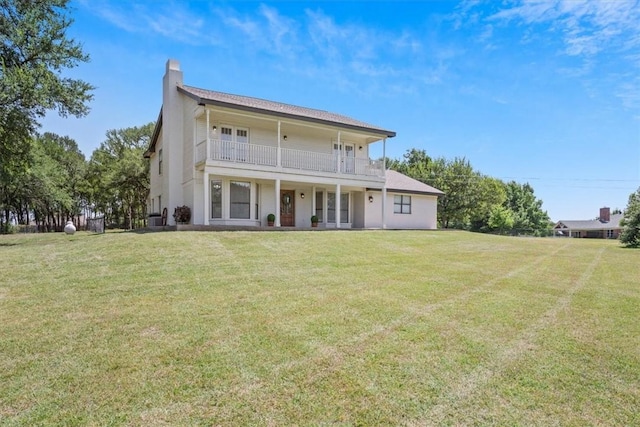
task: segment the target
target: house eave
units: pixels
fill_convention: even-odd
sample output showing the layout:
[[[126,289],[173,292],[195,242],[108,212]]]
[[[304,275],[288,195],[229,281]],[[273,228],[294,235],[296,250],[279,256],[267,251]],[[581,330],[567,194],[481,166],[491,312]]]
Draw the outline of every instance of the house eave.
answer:
[[[421,191],[409,190],[399,189],[387,188],[387,192],[406,194],[425,195],[435,196],[439,197],[440,196],[444,196],[444,192],[431,192]],[[366,191],[382,191],[381,189],[375,188],[366,188]]]
[[[247,112],[303,121],[311,123],[325,125],[372,134],[385,138],[391,138],[396,136],[396,132],[380,129],[353,125],[327,120],[288,113],[275,111],[256,107],[246,106],[222,101],[203,98],[184,89],[178,86],[177,89],[181,93],[196,101],[198,105],[205,106],[214,106],[233,109]]]
[[[155,149],[162,125],[163,108],[161,107],[154,129],[150,142],[149,146],[142,156],[145,158],[150,158],[152,153],[155,153]]]

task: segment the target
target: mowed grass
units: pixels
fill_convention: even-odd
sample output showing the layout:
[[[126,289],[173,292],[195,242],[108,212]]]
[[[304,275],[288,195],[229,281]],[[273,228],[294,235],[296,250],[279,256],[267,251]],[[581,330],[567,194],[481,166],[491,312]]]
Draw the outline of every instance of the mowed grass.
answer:
[[[204,232],[13,235],[0,237],[0,425],[541,425],[640,425],[640,251],[621,248],[617,241],[499,237],[461,232],[331,231],[323,232]]]

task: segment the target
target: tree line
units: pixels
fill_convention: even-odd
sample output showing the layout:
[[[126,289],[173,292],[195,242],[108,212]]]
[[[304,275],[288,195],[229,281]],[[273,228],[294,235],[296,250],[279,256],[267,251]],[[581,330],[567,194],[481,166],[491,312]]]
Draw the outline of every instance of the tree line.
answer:
[[[77,225],[81,223],[81,215],[85,218],[104,214],[105,223],[122,228],[130,229],[146,226],[146,202],[149,191],[149,162],[142,156],[149,143],[153,130],[154,122],[143,126],[108,131],[105,140],[87,160],[73,139],[51,133],[37,135],[27,141],[29,145],[24,168],[18,168],[4,176],[0,184],[0,232],[9,232],[14,224],[34,224],[38,231],[61,231],[68,220],[72,220]]]
[[[0,0],[0,232],[8,232],[12,223],[27,224],[34,221],[41,230],[61,230],[66,220],[97,213],[104,213],[106,222],[125,228],[134,228],[145,224],[147,199],[149,190],[149,165],[142,155],[151,137],[153,123],[138,127],[108,131],[106,139],[87,161],[72,139],[50,133],[37,134],[38,122],[49,111],[56,111],[63,117],[71,116],[81,117],[88,114],[94,86],[82,80],[63,77],[63,71],[89,61],[80,44],[65,35],[72,22],[67,13],[68,0]],[[400,159],[388,159],[389,167],[445,192],[438,200],[438,222],[440,227],[466,229],[474,231],[544,235],[550,232],[552,224],[529,183],[506,182],[477,172],[466,158],[430,158],[424,150],[411,149]],[[630,196],[624,219],[621,241],[628,246],[640,246],[640,189]]]
[[[542,201],[536,197],[532,186],[527,183],[521,184],[514,181],[506,182],[481,173],[473,168],[470,162],[465,158],[431,158],[425,151],[413,148],[407,151],[401,159],[388,159],[387,164],[389,168],[443,191],[444,195],[438,198],[438,224],[440,228],[464,229],[474,231],[506,234],[547,235],[551,234],[552,224],[546,211],[542,210]]]

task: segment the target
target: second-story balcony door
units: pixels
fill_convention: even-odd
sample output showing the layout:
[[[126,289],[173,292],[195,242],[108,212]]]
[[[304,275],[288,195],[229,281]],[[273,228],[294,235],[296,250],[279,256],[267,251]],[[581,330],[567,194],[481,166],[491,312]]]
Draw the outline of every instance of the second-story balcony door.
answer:
[[[280,220],[281,226],[295,226],[295,191],[291,190],[281,190],[280,201]]]
[[[222,156],[223,160],[230,160],[240,162],[247,162],[249,159],[249,132],[247,128],[243,128],[227,126],[221,126],[220,136]]]
[[[236,128],[236,160],[242,162],[247,162],[249,159],[249,142],[248,129],[244,128]]]
[[[339,154],[341,158],[341,163],[340,167],[342,172],[351,174],[355,173],[355,148],[354,144],[344,143],[344,151],[342,150],[343,144],[333,143],[334,155],[336,158]]]

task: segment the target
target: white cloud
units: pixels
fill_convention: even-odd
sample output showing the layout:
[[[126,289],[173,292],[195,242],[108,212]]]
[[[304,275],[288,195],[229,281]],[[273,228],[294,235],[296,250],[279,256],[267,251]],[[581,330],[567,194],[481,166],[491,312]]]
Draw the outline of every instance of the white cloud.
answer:
[[[623,71],[633,76],[640,75],[640,57],[637,53],[640,49],[640,0],[519,0],[511,3],[487,18],[491,22],[502,25],[515,23],[525,25],[523,43],[532,43],[532,34],[542,34],[547,31],[561,36],[561,54],[578,59],[582,64],[578,66],[563,66],[558,70],[561,74],[580,78],[588,94],[604,92],[604,88],[596,91],[596,87],[607,86],[612,94],[617,97],[625,108],[632,109],[640,107],[640,77],[620,79],[618,74]]]
[[[501,21],[510,22],[519,20],[526,24],[548,24],[553,28],[561,31],[565,45],[565,53],[569,55],[582,56],[594,55],[605,50],[617,49],[626,50],[640,47],[640,5],[638,0],[523,0],[516,3],[514,7],[503,9],[489,17],[489,21]]]

